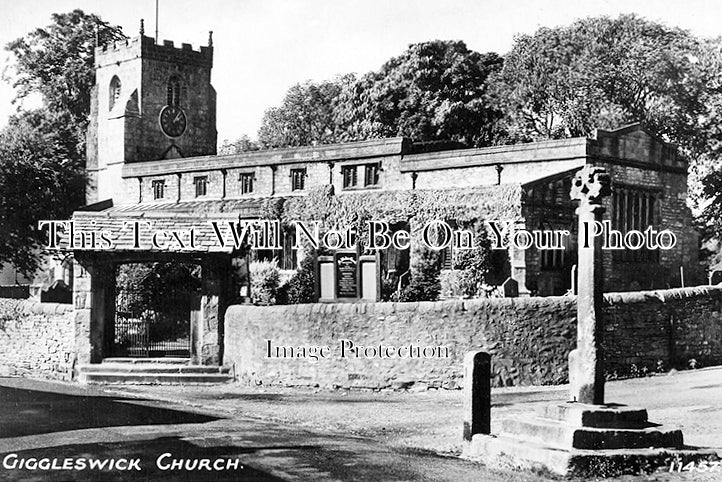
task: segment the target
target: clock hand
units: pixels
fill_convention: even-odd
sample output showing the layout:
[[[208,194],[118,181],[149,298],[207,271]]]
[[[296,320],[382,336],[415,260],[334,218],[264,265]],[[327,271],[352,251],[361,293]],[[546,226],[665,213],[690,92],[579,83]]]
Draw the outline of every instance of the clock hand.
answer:
[[[174,123],[179,121],[182,120],[182,113],[179,111],[176,115],[173,120]]]

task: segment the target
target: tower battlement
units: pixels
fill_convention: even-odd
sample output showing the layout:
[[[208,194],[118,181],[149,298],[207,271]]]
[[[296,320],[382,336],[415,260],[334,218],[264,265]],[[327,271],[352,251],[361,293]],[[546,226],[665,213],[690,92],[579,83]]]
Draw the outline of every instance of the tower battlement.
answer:
[[[191,44],[183,43],[180,48],[176,48],[173,41],[164,40],[162,44],[157,44],[154,38],[141,35],[133,38],[117,41],[107,45],[96,47],[95,52],[95,66],[98,68],[138,58],[150,59],[171,62],[179,62],[192,65],[211,67],[213,62],[213,46],[200,46],[199,50],[194,50]]]

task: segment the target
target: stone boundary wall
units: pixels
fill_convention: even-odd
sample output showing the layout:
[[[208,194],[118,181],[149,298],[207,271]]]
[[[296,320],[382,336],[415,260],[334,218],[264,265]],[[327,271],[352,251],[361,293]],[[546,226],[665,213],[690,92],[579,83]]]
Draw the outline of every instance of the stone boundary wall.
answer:
[[[608,372],[623,375],[636,372],[633,365],[638,369],[656,370],[660,360],[664,369],[690,367],[690,360],[695,360],[697,366],[722,365],[722,286],[701,286],[690,288],[605,294],[605,339]]]
[[[240,380],[251,383],[360,388],[405,388],[413,385],[442,388],[457,388],[462,385],[464,353],[473,349],[482,349],[492,354],[493,386],[564,383],[568,380],[567,357],[576,342],[576,305],[574,296],[408,303],[317,304],[261,307],[241,305],[230,306],[225,317],[224,363],[234,364]],[[626,293],[605,294],[607,365],[609,375],[635,374],[644,369],[655,370],[660,362],[664,368],[687,366],[692,357],[702,366],[722,363],[722,287],[699,287],[693,288]],[[343,358],[340,345],[343,339],[351,340],[356,346],[443,346],[448,347],[449,358],[402,358],[356,357],[346,349]],[[308,356],[295,358],[275,358],[277,346],[293,346],[298,357],[298,347],[328,346],[327,357],[315,360]],[[272,342],[272,358],[266,358],[269,338]]]
[[[40,303],[31,301],[11,299],[0,299],[0,376],[22,376],[66,380],[71,380],[75,357],[74,318],[72,304]]]
[[[0,286],[0,298],[23,299],[27,299],[30,295],[30,291],[29,286],[25,285],[23,286],[14,285],[10,286]]]

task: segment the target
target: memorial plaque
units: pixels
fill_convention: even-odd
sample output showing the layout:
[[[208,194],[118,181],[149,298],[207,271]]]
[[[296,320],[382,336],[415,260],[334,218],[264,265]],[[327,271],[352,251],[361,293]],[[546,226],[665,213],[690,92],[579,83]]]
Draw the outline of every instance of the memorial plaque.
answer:
[[[358,298],[358,278],[357,273],[358,261],[356,253],[338,253],[336,256],[336,292],[338,298]]]

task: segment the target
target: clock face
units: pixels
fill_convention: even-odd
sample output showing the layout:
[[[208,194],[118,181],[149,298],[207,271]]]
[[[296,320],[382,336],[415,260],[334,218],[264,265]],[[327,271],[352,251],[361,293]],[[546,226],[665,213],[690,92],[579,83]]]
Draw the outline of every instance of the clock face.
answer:
[[[170,137],[179,137],[185,132],[187,124],[185,113],[180,107],[167,105],[161,110],[159,119],[161,128],[166,135]]]

